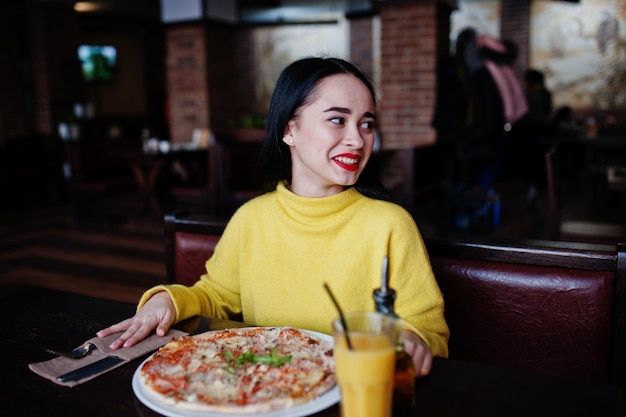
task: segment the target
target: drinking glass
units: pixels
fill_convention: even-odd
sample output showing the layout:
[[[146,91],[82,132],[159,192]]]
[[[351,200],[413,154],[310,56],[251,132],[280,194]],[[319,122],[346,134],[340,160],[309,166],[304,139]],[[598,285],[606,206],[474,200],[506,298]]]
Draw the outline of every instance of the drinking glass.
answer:
[[[345,331],[340,319],[333,321],[334,351],[336,367],[336,375],[341,394],[341,417],[390,417],[392,408],[392,397],[394,381],[395,350],[399,329],[395,319],[377,312],[346,313],[345,320],[352,349],[348,348]]]

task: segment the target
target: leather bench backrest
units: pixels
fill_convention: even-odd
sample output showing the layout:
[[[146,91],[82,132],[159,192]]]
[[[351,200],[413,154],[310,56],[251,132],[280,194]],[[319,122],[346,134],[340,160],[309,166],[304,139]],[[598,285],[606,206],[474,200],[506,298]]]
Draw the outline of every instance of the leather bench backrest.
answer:
[[[594,382],[609,382],[609,377],[621,385],[624,381],[624,330],[621,296],[626,290],[623,285],[625,262],[621,250],[616,251],[609,246],[562,243],[542,241],[531,246],[514,244],[488,244],[465,241],[427,238],[426,243],[434,273],[442,291],[446,305],[446,318],[451,331],[449,345],[451,358]],[[205,271],[205,262],[211,256],[226,224],[189,216],[165,217],[168,282],[192,285]]]
[[[212,255],[220,236],[216,235],[209,235],[179,231],[175,233],[175,247],[174,264],[176,283],[187,285],[191,285],[197,281],[201,275],[205,273],[205,263]]]
[[[615,272],[603,271],[460,258],[431,255],[432,267],[445,299],[447,320],[451,333],[449,343],[450,357],[465,360],[558,376],[597,382],[608,382],[611,362],[611,336]]]

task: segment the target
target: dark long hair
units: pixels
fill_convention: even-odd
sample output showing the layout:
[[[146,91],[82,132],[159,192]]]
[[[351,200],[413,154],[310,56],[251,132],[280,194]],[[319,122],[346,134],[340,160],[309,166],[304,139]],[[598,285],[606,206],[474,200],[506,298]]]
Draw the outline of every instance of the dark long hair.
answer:
[[[273,191],[281,180],[291,181],[291,172],[292,164],[289,146],[282,141],[287,124],[294,115],[297,109],[306,104],[310,100],[321,80],[336,74],[351,74],[360,79],[370,92],[372,99],[376,104],[376,94],[373,86],[368,77],[355,66],[349,62],[338,58],[325,58],[312,57],[301,59],[290,64],[283,70],[278,79],[271,100],[267,120],[265,139],[261,151],[257,171],[257,177],[260,189],[262,193]],[[368,163],[354,187],[363,194],[373,198],[391,201],[391,197],[378,182],[378,176],[374,169]]]

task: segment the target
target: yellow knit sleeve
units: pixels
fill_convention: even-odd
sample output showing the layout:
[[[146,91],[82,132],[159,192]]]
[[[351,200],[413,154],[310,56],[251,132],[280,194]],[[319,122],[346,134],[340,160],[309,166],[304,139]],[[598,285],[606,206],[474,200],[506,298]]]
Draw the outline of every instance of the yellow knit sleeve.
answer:
[[[239,240],[237,222],[232,218],[215,248],[213,255],[206,262],[206,272],[200,276],[198,281],[189,287],[180,284],[162,285],[155,286],[143,294],[138,305],[139,310],[156,292],[167,291],[172,299],[176,310],[176,322],[198,315],[224,319],[235,318],[240,318],[241,312],[241,305],[239,292],[238,267]]]
[[[433,273],[425,246],[416,224],[410,216],[400,214],[397,219],[399,226],[394,229],[390,238],[389,247],[390,267],[389,265],[390,285],[397,291],[397,296],[395,308],[397,314],[403,319],[405,328],[417,334],[430,348],[434,356],[448,357],[448,348],[449,330],[444,315],[444,300]]]

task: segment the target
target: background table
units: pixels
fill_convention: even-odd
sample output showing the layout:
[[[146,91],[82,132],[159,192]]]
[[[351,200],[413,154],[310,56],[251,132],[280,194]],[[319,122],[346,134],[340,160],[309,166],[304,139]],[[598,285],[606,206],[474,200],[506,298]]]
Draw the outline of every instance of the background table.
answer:
[[[0,286],[0,327],[4,333],[0,341],[3,388],[1,393],[0,414],[10,416],[92,416],[96,417],[159,416],[135,398],[131,385],[132,374],[147,355],[81,385],[71,388],[59,386],[35,374],[28,369],[28,363],[46,360],[53,357],[44,351],[45,347],[69,349],[92,337],[96,331],[133,314],[135,309],[134,305],[46,289],[32,289],[20,286]],[[621,415],[621,396],[616,387],[564,380],[452,360],[436,359],[430,376],[416,380],[417,416],[442,417],[478,416],[482,417],[551,416],[582,416],[597,417]],[[191,333],[230,327],[242,327],[244,323],[196,317],[176,326]],[[316,417],[338,417],[340,408],[336,405],[317,414]]]

